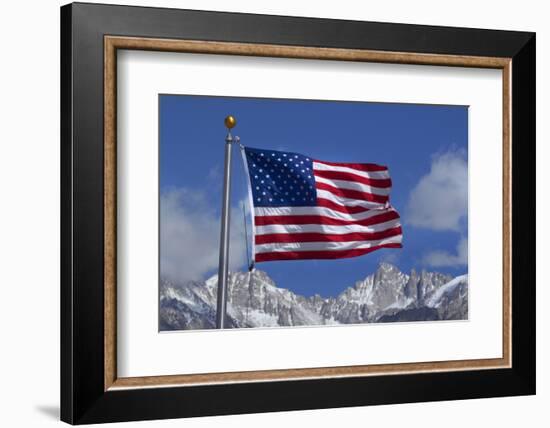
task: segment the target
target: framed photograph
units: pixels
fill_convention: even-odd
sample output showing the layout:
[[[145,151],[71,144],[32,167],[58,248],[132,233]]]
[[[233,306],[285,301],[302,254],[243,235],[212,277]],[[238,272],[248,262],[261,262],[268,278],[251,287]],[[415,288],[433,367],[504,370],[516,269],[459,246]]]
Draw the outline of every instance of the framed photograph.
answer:
[[[61,371],[61,419],[75,424],[535,394],[535,37],[533,33],[89,4],[76,4],[61,7],[61,190],[62,194]]]

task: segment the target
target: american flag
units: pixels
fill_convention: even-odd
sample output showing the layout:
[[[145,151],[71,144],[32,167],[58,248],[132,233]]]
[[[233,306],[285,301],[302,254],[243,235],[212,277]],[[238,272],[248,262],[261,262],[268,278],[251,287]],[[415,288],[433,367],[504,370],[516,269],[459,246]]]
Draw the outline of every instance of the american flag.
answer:
[[[250,205],[253,210],[253,252],[256,262],[279,260],[318,259],[334,259],[360,256],[382,248],[402,248],[402,232],[399,214],[388,202],[392,183],[387,167],[375,164],[359,163],[342,163],[319,161],[297,153],[242,147],[243,158],[249,179],[249,191]]]

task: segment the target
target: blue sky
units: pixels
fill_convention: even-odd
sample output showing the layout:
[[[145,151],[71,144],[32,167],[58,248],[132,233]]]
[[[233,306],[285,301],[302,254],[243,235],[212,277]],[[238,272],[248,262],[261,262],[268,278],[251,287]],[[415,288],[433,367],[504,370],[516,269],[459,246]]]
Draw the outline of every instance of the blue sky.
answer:
[[[266,271],[278,285],[304,295],[334,296],[376,270],[377,265],[383,261],[391,262],[407,273],[413,268],[443,272],[455,275],[467,273],[467,174],[468,110],[466,106],[450,106],[330,101],[159,95],[160,145],[161,239],[161,274],[172,276],[174,280],[204,279],[216,273],[219,237],[225,129],[223,119],[229,114],[235,115],[238,122],[234,132],[245,146],[297,152],[317,159],[329,161],[380,163],[389,167],[393,183],[391,202],[401,215],[403,224],[403,249],[384,249],[361,257],[337,260],[268,262],[258,264],[257,268]],[[234,149],[232,175],[232,224],[231,268],[245,270],[246,264],[241,203],[247,199],[246,180],[240,154]]]

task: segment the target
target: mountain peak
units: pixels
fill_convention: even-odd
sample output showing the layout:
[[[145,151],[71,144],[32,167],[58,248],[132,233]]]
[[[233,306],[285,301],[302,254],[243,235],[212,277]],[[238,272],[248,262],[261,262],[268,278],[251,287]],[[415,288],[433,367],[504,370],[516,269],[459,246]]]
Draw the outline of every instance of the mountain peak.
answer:
[[[377,269],[377,271],[384,272],[401,272],[399,268],[397,268],[394,264],[387,262],[379,262]]]

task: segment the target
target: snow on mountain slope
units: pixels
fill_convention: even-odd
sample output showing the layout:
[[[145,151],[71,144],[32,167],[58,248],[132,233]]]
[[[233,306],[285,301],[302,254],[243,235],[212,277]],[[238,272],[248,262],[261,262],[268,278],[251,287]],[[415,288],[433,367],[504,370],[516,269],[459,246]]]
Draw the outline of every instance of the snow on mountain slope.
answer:
[[[467,283],[468,275],[463,275],[456,277],[447,283],[441,286],[432,294],[430,298],[426,300],[425,305],[431,307],[439,307],[442,303],[442,298],[446,293],[450,293],[458,286],[462,283]]]

